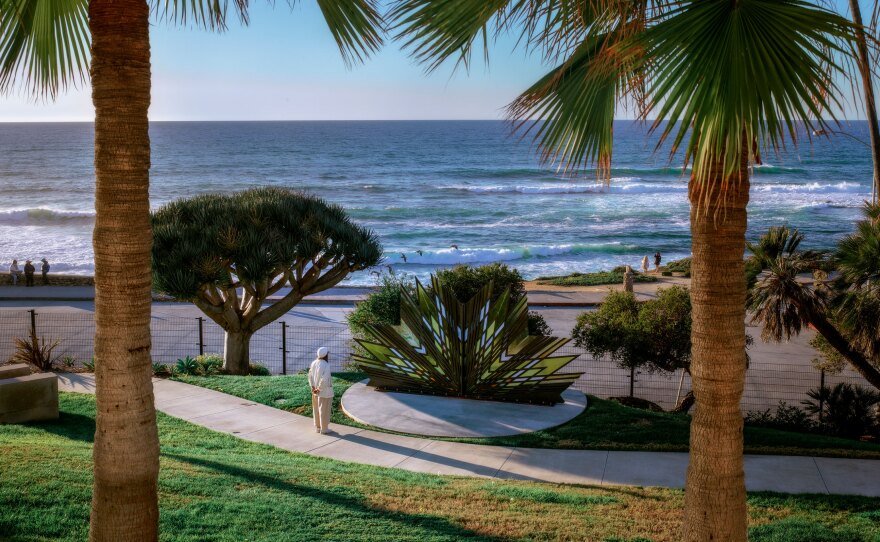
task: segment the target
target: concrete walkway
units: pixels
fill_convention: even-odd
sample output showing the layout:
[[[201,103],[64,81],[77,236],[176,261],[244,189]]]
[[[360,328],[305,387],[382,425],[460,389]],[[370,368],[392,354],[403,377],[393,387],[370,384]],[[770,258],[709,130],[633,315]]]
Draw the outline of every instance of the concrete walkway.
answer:
[[[573,484],[683,487],[688,457],[685,453],[534,449],[466,444],[409,437],[332,424],[332,435],[315,434],[312,419],[207,389],[174,381],[155,379],[154,386],[157,410],[207,428],[291,451],[340,460],[434,474],[476,476]],[[748,491],[772,491],[790,493],[847,494],[880,497],[880,461],[852,459],[747,455],[745,459],[746,483]],[[90,374],[59,374],[59,390],[94,394],[94,376]]]
[[[94,301],[95,293],[93,286],[38,286],[27,288],[22,286],[0,285],[0,301]],[[550,290],[528,291],[528,306],[543,307],[587,307],[600,305],[612,286],[594,288],[588,291],[561,288]],[[369,287],[357,287],[343,286],[329,289],[321,293],[310,295],[300,301],[299,305],[354,305],[365,298],[374,289]],[[656,297],[656,283],[637,284],[636,295],[639,300],[646,300]],[[277,294],[270,296],[270,300],[280,299],[288,290],[283,288]],[[167,301],[170,299],[154,296],[154,301]]]

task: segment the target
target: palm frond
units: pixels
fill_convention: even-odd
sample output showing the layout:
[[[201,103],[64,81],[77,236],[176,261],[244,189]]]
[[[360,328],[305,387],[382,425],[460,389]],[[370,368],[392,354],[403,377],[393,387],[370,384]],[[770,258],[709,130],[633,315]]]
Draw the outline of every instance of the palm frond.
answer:
[[[88,25],[88,0],[0,0],[0,92],[7,93],[18,87],[35,96],[55,98],[59,92],[71,85],[76,85],[88,78],[90,37]]]
[[[152,2],[152,9],[157,20],[184,26],[191,25],[208,29],[221,31],[227,29],[227,18],[229,11],[230,0],[160,0]],[[249,0],[232,0],[233,9],[242,24],[249,24],[248,16]]]
[[[762,339],[776,341],[787,340],[799,334],[803,328],[809,325],[814,315],[822,313],[827,302],[821,291],[798,279],[798,275],[810,271],[810,262],[795,256],[780,256],[770,261],[766,274],[762,276],[748,294],[746,304],[748,310],[753,313],[752,322],[762,323]]]
[[[567,173],[586,163],[594,163],[600,174],[607,179],[610,174],[615,109],[626,88],[628,71],[623,69],[617,45],[610,36],[599,36],[583,42],[571,56],[529,88],[508,106],[507,117],[514,119],[515,127],[526,127],[524,135],[533,132],[533,137],[540,145],[542,161],[556,163]]]
[[[689,0],[668,11],[660,21],[645,32],[644,39],[648,60],[649,93],[653,100],[644,114],[656,118],[653,129],[660,131],[660,142],[670,140],[673,153],[686,141],[687,156],[693,163],[695,180],[712,182],[719,173],[728,176],[738,171],[744,152],[754,159],[755,146],[776,151],[784,147],[786,138],[796,144],[801,130],[827,127],[823,112],[832,116],[839,103],[832,74],[842,71],[834,54],[843,52],[839,40],[852,41],[852,25],[831,11],[797,0]]]
[[[385,30],[385,23],[379,11],[376,0],[318,0],[318,4],[323,14],[328,27],[345,59],[348,64],[362,61],[380,48],[383,42],[383,34]]]
[[[383,42],[384,22],[378,8],[376,0],[316,0],[327,25],[342,54],[346,64],[361,61],[379,49]],[[247,25],[249,21],[250,0],[164,0],[153,3],[154,16],[160,21],[183,25],[192,25],[210,30],[221,31],[226,30],[229,13],[233,11],[241,23]]]

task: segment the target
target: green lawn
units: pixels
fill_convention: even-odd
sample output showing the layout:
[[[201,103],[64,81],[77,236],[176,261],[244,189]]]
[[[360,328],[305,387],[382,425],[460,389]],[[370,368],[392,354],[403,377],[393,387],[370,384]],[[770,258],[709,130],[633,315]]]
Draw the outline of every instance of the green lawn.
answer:
[[[338,541],[525,541],[578,540],[630,542],[671,542],[679,539],[682,492],[676,490],[583,487],[436,476],[345,463],[291,453],[208,430],[159,413],[158,420],[161,445],[160,506],[162,541],[255,541],[278,542],[327,540]],[[0,425],[0,540],[21,542],[86,540],[91,486],[91,454],[95,409],[93,396],[61,393],[61,419],[55,422],[24,425]],[[819,496],[789,496],[764,493],[749,495],[750,540],[761,542],[880,542],[880,499]]]
[[[617,403],[590,396],[588,409],[570,422],[558,427],[525,435],[484,439],[453,439],[471,443],[544,448],[674,451],[687,451],[689,435],[689,416],[666,413],[655,413],[623,406]],[[271,406],[310,416],[311,412],[310,394],[305,375],[296,375],[265,377],[242,377],[221,375],[205,377],[176,377],[177,380],[213,389]],[[826,436],[755,427],[745,427],[745,452],[754,454],[807,455],[880,459],[880,444],[863,442]],[[339,407],[339,398],[349,386],[365,378],[360,372],[334,373],[334,387],[336,394],[332,421],[342,424],[363,427],[345,416]]]
[[[537,280],[538,284],[544,285],[563,286],[594,286],[616,284],[623,284],[623,272],[611,271],[600,271],[602,272],[582,273],[573,273],[563,276],[555,276],[539,277]],[[657,282],[657,277],[638,273],[634,273],[634,282]]]

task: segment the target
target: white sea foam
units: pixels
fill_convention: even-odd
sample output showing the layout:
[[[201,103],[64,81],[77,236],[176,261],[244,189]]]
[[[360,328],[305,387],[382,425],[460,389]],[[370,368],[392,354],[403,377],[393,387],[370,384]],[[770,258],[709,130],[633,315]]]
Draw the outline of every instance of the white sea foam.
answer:
[[[0,225],[45,225],[70,223],[79,224],[91,223],[94,219],[94,213],[82,211],[70,211],[45,208],[32,208],[28,209],[20,209],[4,211],[0,211]]]
[[[826,183],[816,182],[797,184],[763,184],[755,183],[752,188],[756,191],[761,192],[788,192],[819,193],[853,193],[862,192],[866,190],[864,186],[858,183],[845,181],[836,183]]]
[[[405,251],[406,263],[412,265],[441,265],[474,264],[535,259],[587,253],[591,252],[602,253],[611,253],[630,248],[618,242],[584,245],[563,245],[486,248],[448,248],[436,250],[425,250],[420,254],[414,251]],[[399,252],[389,251],[386,255],[386,260],[392,264],[400,264],[405,263]]]
[[[680,192],[687,189],[687,184],[680,182],[642,182],[638,177],[621,177],[611,179],[609,183],[548,183],[509,185],[454,185],[442,187],[444,189],[462,191],[478,194],[497,194],[508,193],[531,194],[548,194],[613,193],[651,193]]]

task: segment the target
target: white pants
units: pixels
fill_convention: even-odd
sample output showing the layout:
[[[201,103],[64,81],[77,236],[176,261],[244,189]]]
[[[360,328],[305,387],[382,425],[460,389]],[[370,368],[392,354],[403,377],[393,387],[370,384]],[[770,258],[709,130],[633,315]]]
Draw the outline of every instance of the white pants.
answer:
[[[315,427],[323,432],[327,432],[330,423],[331,407],[333,399],[332,397],[320,397],[314,393],[312,396],[312,404]]]

